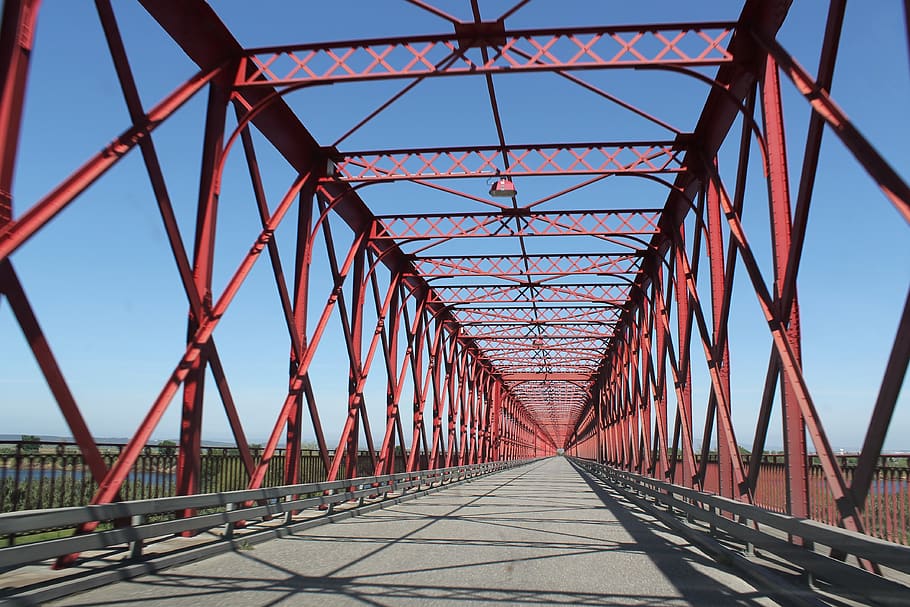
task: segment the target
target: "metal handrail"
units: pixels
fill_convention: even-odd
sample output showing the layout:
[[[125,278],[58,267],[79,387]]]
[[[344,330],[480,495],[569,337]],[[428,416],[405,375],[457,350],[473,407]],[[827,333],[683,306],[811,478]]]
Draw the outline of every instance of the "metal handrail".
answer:
[[[627,487],[631,490],[654,500],[656,504],[685,513],[688,517],[707,523],[711,529],[719,529],[750,547],[757,547],[781,557],[817,577],[842,586],[849,586],[852,592],[864,592],[890,604],[893,598],[904,605],[910,589],[902,583],[875,575],[856,567],[787,541],[782,535],[798,536],[807,541],[809,546],[815,543],[886,566],[896,571],[910,574],[910,547],[811,520],[776,512],[754,505],[658,480],[588,460],[569,458],[576,466],[606,481]]]
[[[442,485],[483,475],[524,464],[526,460],[517,460],[331,481],[147,500],[139,500],[46,510],[20,511],[0,514],[0,534],[18,534],[71,527],[86,523],[130,519],[131,525],[92,533],[0,548],[0,566],[8,568],[74,553],[105,548],[131,542],[134,556],[140,554],[143,541],[150,538],[190,531],[196,532],[227,524],[224,538],[230,540],[236,522],[268,518],[278,514],[288,514],[314,507],[327,507],[327,513],[331,513],[334,506],[354,500],[386,498],[392,493],[404,493],[415,487]],[[146,522],[149,516],[191,510],[217,508],[221,511],[157,522]]]

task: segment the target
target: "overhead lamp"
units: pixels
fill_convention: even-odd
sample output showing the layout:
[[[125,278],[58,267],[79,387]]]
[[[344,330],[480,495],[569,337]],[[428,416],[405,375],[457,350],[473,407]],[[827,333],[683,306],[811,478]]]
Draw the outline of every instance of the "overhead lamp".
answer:
[[[498,177],[492,184],[489,191],[490,196],[495,197],[500,197],[509,198],[515,196],[517,193],[515,186],[511,179],[504,177]]]
[[[320,148],[321,158],[325,158],[325,170],[324,177],[331,179],[337,176],[339,172],[336,160],[340,160],[344,157],[339,152],[336,147],[333,146]]]

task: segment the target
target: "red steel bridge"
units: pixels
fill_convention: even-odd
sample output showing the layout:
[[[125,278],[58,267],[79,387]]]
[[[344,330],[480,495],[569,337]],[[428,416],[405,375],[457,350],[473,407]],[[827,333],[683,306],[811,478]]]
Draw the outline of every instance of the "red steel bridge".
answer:
[[[761,506],[762,456],[773,447],[782,454],[782,515],[809,520],[812,490],[831,495],[839,528],[862,535],[887,437],[908,433],[900,395],[910,356],[909,248],[910,192],[905,155],[882,152],[838,104],[836,91],[868,88],[870,125],[883,121],[906,142],[908,9],[898,1],[861,7],[898,26],[898,56],[875,55],[877,32],[854,32],[845,0],[796,7],[786,0],[699,3],[695,8],[647,2],[619,22],[611,3],[567,3],[562,11],[541,0],[407,0],[325,7],[167,0],[81,2],[79,17],[61,17],[62,3],[6,0],[0,34],[0,312],[7,327],[2,346],[16,357],[30,350],[40,372],[31,398],[54,402],[98,486],[91,504],[114,504],[152,436],[178,436],[176,494],[199,494],[205,414],[224,418],[241,457],[248,490],[260,490],[277,450],[283,447],[283,484],[300,484],[302,443],[313,436],[328,482],[360,476],[358,452],[369,453],[369,474],[379,476],[566,455],[638,481],[714,495],[732,505]],[[113,462],[101,454],[92,386],[128,387],[129,439]],[[866,389],[847,408],[829,407],[828,377],[856,368],[849,381]],[[827,429],[845,419],[857,438],[849,476]],[[114,309],[128,290],[141,310],[122,318]],[[804,326],[830,341],[833,353],[804,342]],[[54,148],[35,153],[29,139],[51,130]],[[856,567],[880,575],[882,561],[856,553]],[[156,380],[129,382],[132,365],[154,368]],[[857,336],[868,338],[879,362],[869,365]],[[78,160],[54,178],[57,153]],[[2,397],[4,413],[24,401],[19,393]],[[816,25],[811,31],[786,29],[793,18]],[[106,359],[94,367],[81,363],[79,351]],[[90,519],[79,524],[79,536],[98,532]],[[153,251],[141,249],[150,229],[158,239]],[[258,451],[248,446],[253,436],[267,436]],[[788,531],[791,547],[811,543]],[[65,37],[60,19],[75,18]],[[866,260],[848,268],[846,255]],[[870,216],[881,225],[862,232]]]

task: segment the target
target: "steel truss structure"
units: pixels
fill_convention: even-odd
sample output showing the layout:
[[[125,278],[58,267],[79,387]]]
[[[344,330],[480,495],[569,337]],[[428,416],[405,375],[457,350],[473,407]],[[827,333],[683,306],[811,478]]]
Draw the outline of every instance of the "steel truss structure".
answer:
[[[721,22],[510,29],[509,20],[528,0],[492,20],[482,20],[478,0],[470,0],[474,20],[460,20],[422,0],[408,0],[410,7],[449,21],[449,33],[245,49],[203,0],[138,0],[199,71],[153,107],[144,105],[110,0],[96,0],[97,11],[131,121],[124,130],[36,203],[12,205],[13,177],[40,0],[6,0],[0,36],[0,58],[4,76],[0,115],[0,292],[23,332],[51,391],[99,485],[94,503],[112,502],[173,399],[182,405],[177,481],[179,494],[193,494],[199,487],[204,386],[210,373],[249,475],[249,488],[260,487],[278,445],[287,443],[284,482],[298,484],[301,438],[312,430],[330,480],[355,475],[358,449],[371,452],[375,474],[552,455],[559,450],[690,487],[705,488],[709,448],[716,443],[719,494],[752,503],[774,409],[780,409],[787,466],[787,513],[809,516],[808,453],[815,452],[845,527],[862,532],[861,515],[910,358],[910,301],[903,310],[851,484],[845,480],[803,370],[797,285],[823,131],[840,142],[903,218],[910,222],[910,189],[832,100],[830,92],[846,2],[832,0],[816,76],[801,67],[776,39],[790,3],[746,0],[740,14]],[[16,270],[16,252],[130,154],[143,161],[188,305],[187,343],[118,460],[106,466],[35,310]],[[408,85],[351,130],[359,129],[427,77],[483,79],[488,92],[499,144],[349,150],[314,137],[287,102],[291,93],[330,84],[400,80]],[[215,334],[256,263],[270,264],[290,351],[287,396],[269,412],[272,430],[258,460],[252,455]],[[671,134],[628,141],[515,143],[506,140],[493,77],[551,73]],[[192,253],[186,245],[153,134],[191,99],[207,95]],[[705,85],[706,97],[690,133],[584,79],[600,70],[634,70],[684,75]],[[259,218],[258,233],[220,293],[212,287],[220,198],[229,156],[242,156]],[[767,367],[750,379],[763,388],[758,402],[732,402],[729,330],[735,269],[743,271],[768,329]],[[324,428],[312,370],[329,323],[340,323],[348,385],[341,428]],[[483,211],[373,213],[364,184],[405,182],[483,205]],[[467,180],[549,178],[574,176],[573,185],[529,203],[454,189]],[[654,183],[660,199],[559,208],[560,201],[604,180],[627,177]],[[790,177],[780,77],[802,94],[809,115],[801,175]],[[770,228],[744,226],[747,172],[757,153],[765,171]],[[278,201],[258,158],[265,144],[297,175]],[[369,426],[367,378],[379,376],[386,386],[382,428]],[[276,233],[285,224],[294,234],[294,263],[287,276]],[[319,293],[312,275],[313,256],[323,256],[329,269],[328,287]],[[695,402],[692,373],[695,366],[709,380],[707,403]],[[752,437],[735,431],[732,413],[745,409],[755,421]],[[769,239],[772,272],[763,270],[753,243]],[[733,177],[721,171],[723,144],[734,147]],[[696,408],[704,406],[704,430],[694,427]],[[752,448],[748,462],[739,453],[740,440]]]

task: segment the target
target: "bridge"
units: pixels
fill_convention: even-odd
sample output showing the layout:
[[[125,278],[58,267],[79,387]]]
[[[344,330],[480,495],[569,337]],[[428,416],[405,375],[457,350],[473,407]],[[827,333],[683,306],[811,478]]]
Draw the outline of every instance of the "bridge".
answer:
[[[6,0],[0,25],[0,306],[3,427],[21,434],[0,456],[0,601],[16,604],[334,604],[799,605],[910,604],[910,470],[906,453],[910,411],[903,385],[910,359],[910,201],[906,165],[910,8],[897,2],[863,12],[841,0],[798,7],[785,0],[700,3],[697,7],[534,0],[413,0],[355,5],[208,3],[202,0],[49,3]]]

